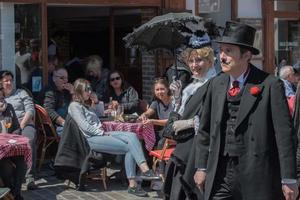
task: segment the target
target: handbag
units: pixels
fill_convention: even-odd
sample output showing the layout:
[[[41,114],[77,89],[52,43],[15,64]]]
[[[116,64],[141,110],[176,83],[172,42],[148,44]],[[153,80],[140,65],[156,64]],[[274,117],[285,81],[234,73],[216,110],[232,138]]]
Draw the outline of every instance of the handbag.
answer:
[[[174,122],[178,120],[181,120],[182,116],[178,113],[176,111],[172,111],[169,115],[168,121],[163,130],[162,136],[173,140],[181,140],[189,138],[194,135],[194,128],[190,128],[179,131],[176,135],[173,127]]]

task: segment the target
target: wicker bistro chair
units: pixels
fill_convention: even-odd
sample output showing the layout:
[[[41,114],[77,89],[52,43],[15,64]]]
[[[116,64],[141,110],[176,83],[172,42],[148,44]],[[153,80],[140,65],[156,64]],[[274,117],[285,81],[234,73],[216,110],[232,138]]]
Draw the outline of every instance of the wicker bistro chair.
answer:
[[[101,180],[103,184],[105,190],[107,190],[107,162],[107,154],[98,152],[91,150],[87,141],[87,140],[80,130],[77,123],[73,120],[71,116],[67,115],[63,131],[56,156],[54,166],[56,174],[59,179],[65,180],[69,180],[68,186],[71,180],[77,187],[77,190],[84,191],[85,189],[84,185],[88,179],[96,180]]]
[[[36,123],[36,127],[38,132],[38,137],[37,142],[38,140],[38,146],[42,145],[41,146],[41,155],[39,160],[38,171],[40,171],[42,165],[45,157],[46,152],[49,146],[55,142],[58,143],[60,139],[56,132],[56,130],[51,120],[49,115],[45,109],[41,106],[37,104],[35,104],[36,116],[36,120],[35,118]]]

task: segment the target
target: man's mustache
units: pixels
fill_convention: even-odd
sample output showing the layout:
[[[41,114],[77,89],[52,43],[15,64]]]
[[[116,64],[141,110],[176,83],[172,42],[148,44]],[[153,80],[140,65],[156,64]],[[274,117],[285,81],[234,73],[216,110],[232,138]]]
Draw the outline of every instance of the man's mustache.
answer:
[[[221,60],[221,64],[229,65],[230,63],[231,62],[226,62],[226,60]]]

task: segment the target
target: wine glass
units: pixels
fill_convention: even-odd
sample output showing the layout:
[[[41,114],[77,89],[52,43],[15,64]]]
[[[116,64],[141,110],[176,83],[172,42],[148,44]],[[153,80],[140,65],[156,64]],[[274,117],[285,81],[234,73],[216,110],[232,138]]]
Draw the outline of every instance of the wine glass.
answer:
[[[5,117],[4,120],[4,125],[6,129],[7,129],[11,128],[12,124],[12,118],[10,117]]]
[[[123,105],[119,104],[117,110],[117,116],[122,116],[124,113],[124,109]]]

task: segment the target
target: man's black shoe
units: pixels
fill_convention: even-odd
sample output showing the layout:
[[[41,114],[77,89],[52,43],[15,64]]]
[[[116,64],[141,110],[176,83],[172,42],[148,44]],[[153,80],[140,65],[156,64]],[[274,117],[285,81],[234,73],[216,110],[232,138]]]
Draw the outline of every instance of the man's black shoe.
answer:
[[[28,182],[26,186],[27,188],[27,190],[34,190],[38,188],[38,187],[33,180],[29,182]]]
[[[128,187],[128,193],[131,194],[135,195],[139,197],[147,197],[148,195],[149,194],[142,189],[143,188],[137,187]]]
[[[161,178],[160,176],[155,174],[153,171],[154,170],[149,170],[145,172],[143,172],[141,173],[140,178],[144,180],[160,180]]]

